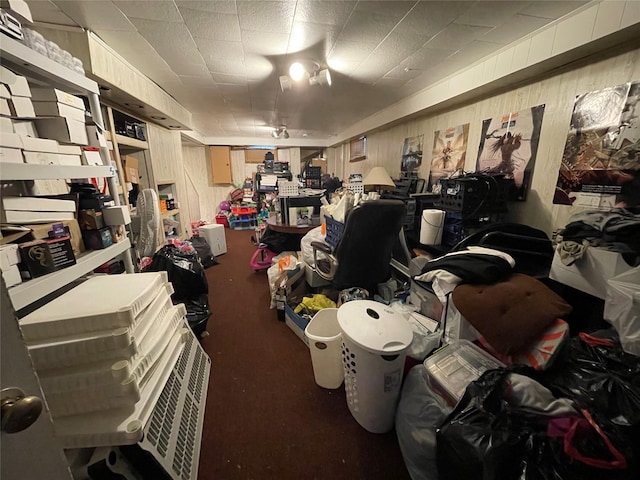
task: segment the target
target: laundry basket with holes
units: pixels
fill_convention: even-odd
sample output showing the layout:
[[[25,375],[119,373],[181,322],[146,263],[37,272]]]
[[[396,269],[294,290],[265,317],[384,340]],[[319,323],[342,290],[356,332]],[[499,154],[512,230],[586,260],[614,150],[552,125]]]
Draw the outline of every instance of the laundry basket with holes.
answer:
[[[337,319],[337,308],[324,308],[316,313],[304,330],[309,342],[309,346],[314,376],[317,385],[329,389],[337,389],[342,385],[344,378],[344,371],[342,366],[341,347],[341,334]]]
[[[362,427],[373,433],[385,433],[393,428],[396,409],[399,397],[407,349],[413,338],[412,328],[402,315],[395,312],[385,305],[369,300],[356,300],[343,304],[338,310],[338,321],[342,336],[342,351],[346,397],[350,412]]]

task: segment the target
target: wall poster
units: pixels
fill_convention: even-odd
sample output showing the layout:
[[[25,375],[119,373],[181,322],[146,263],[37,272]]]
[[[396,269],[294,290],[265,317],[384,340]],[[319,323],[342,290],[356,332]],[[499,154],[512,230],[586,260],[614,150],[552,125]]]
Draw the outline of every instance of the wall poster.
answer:
[[[417,170],[422,165],[423,141],[424,135],[420,135],[418,136],[405,138],[402,149],[401,172],[412,172]]]
[[[456,171],[464,168],[466,156],[467,144],[469,129],[469,123],[463,125],[435,131],[432,153],[432,160],[430,168],[429,186],[428,190],[433,193],[440,193],[440,180],[447,177]]]
[[[536,158],[541,128],[545,105],[543,104],[516,112],[509,113],[483,121],[476,171],[489,174],[504,174],[506,178],[513,178],[515,183],[515,190],[509,199],[525,201]]]
[[[640,82],[633,82],[583,94],[576,97],[555,191],[554,204],[575,205],[597,208],[611,208],[617,206],[635,206],[639,204],[640,196]]]

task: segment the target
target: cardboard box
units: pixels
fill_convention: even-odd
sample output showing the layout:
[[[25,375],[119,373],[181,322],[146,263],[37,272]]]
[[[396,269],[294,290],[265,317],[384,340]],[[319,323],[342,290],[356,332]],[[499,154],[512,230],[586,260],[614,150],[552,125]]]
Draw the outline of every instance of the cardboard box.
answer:
[[[65,155],[69,155],[80,156],[82,153],[83,147],[82,147],[75,145],[58,145],[58,149],[59,153]]]
[[[605,299],[608,280],[632,268],[625,261],[620,253],[610,251],[594,247],[588,247],[582,257],[569,266],[563,264],[557,251],[554,256],[550,271],[549,278],[599,298]]]
[[[5,99],[10,99],[11,97],[11,95],[6,85],[0,83],[0,98]]]
[[[82,164],[82,159],[80,155],[68,155],[58,154],[58,161],[59,165],[81,166]]]
[[[9,85],[15,83],[17,75],[15,73],[8,69],[0,65],[0,83],[2,83],[6,85]]]
[[[13,127],[14,131],[22,136],[30,137],[33,138],[37,138],[38,136],[35,126],[32,120],[12,120]]]
[[[62,223],[67,234],[68,234],[74,254],[77,255],[85,251],[85,246],[82,238],[82,234],[77,219],[67,220],[55,223]],[[45,239],[49,237],[53,230],[53,223],[49,223],[47,224],[34,224],[26,225],[24,226],[30,229],[30,234],[33,239]]]
[[[88,138],[84,122],[77,121],[64,118],[47,118],[45,119],[39,119],[35,120],[36,128],[40,135],[44,137],[56,140],[63,143],[70,143],[80,145],[88,145]]]
[[[7,288],[14,286],[21,283],[22,279],[18,265],[14,265],[2,271],[2,276],[5,282]]]
[[[21,75],[15,74],[15,78],[14,82],[7,84],[7,87],[13,98],[14,97],[30,97],[32,96],[30,88],[27,79]]]
[[[12,117],[23,118],[33,118],[36,116],[31,99],[27,97],[13,96],[8,100],[9,104],[10,114]]]
[[[69,237],[65,237],[56,239],[38,240],[19,244],[19,247],[22,261],[20,265],[24,276],[28,278],[35,278],[70,266],[76,263]]]
[[[22,150],[18,149],[0,147],[0,163],[24,163],[24,159],[22,154]]]
[[[96,125],[86,125],[86,129],[88,140],[88,145],[94,147],[103,147],[107,148],[108,146],[106,138],[102,129]]]
[[[113,226],[127,225],[131,223],[131,218],[129,210],[126,206],[112,206],[103,208],[102,212],[104,221],[106,225]]]
[[[9,117],[10,115],[11,117],[11,110],[9,104],[9,99],[0,98],[0,115]]]
[[[38,152],[55,153],[59,153],[59,146],[57,141],[49,139],[31,137],[26,135],[20,134],[21,140],[23,145],[23,149],[27,151]]]
[[[81,108],[77,108],[63,103],[55,102],[32,101],[34,110],[38,117],[60,117],[85,123],[85,113],[84,106]]]
[[[12,134],[15,132],[11,118],[7,117],[0,116],[0,131],[2,135],[7,134]]]
[[[84,230],[82,233],[83,238],[86,248],[96,250],[107,248],[113,244],[113,239],[111,233],[110,227],[105,227],[98,230]]]
[[[139,179],[138,160],[134,157],[129,156],[125,156],[123,165],[125,180],[126,182],[135,183],[135,184],[139,183]]]
[[[24,162],[30,164],[53,165],[59,165],[59,154],[55,153],[37,152],[25,151],[23,152],[24,158]]]
[[[4,271],[9,269],[14,266],[18,265],[21,261],[18,246],[17,244],[7,244],[0,246],[0,270]]]
[[[61,90],[54,88],[36,87],[31,89],[32,96],[32,100],[40,102],[56,102],[70,106],[75,108],[84,110],[85,108],[84,102],[81,98]]]
[[[2,132],[0,135],[0,146],[10,148],[19,149],[23,148],[23,146],[21,138],[18,134]]]
[[[97,230],[101,229],[105,227],[105,225],[102,212],[100,210],[90,209],[82,209],[78,211],[78,222],[82,231],[89,230]]]

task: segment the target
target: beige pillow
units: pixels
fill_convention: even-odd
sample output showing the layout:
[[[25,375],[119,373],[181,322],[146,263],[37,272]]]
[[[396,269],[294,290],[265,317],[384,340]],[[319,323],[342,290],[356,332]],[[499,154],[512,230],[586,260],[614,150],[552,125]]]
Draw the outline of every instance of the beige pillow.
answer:
[[[569,313],[573,308],[536,278],[527,275],[515,273],[508,280],[491,285],[460,285],[455,288],[452,295],[453,302],[464,318],[478,330],[495,350],[502,354],[508,355],[518,351],[532,343],[551,323]]]

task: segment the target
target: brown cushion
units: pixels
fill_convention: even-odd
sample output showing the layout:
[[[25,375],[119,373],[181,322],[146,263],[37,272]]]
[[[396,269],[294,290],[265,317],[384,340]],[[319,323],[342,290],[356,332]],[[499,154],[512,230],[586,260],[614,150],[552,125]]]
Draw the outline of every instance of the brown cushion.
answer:
[[[564,300],[535,278],[522,274],[515,273],[508,280],[491,285],[460,285],[455,288],[452,295],[453,302],[464,318],[478,330],[495,350],[506,355],[516,352],[525,347],[535,340],[542,331],[554,321],[569,313],[573,309]]]

